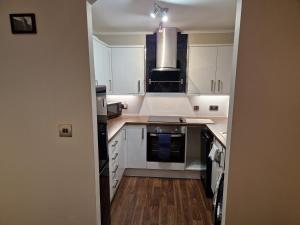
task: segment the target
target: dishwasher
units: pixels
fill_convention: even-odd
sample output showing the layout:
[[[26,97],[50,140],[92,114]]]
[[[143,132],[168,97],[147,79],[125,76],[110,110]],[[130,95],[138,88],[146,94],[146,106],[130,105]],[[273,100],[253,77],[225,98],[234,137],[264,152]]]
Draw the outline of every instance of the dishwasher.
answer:
[[[201,165],[205,166],[204,167],[204,171],[201,174],[201,180],[205,190],[206,197],[211,198],[213,197],[213,195],[211,187],[211,182],[212,166],[212,162],[210,158],[209,159],[209,154],[212,146],[213,140],[213,136],[210,131],[206,128],[203,128],[201,131],[201,158],[200,156]]]

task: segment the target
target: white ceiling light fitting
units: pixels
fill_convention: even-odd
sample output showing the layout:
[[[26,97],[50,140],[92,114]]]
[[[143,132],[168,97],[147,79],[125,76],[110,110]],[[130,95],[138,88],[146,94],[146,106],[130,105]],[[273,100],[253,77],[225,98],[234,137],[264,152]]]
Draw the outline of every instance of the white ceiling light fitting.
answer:
[[[154,18],[160,18],[161,22],[166,22],[168,21],[168,17],[167,12],[168,14],[168,8],[164,8],[159,5],[156,3],[154,3],[153,9],[150,14],[151,17]]]

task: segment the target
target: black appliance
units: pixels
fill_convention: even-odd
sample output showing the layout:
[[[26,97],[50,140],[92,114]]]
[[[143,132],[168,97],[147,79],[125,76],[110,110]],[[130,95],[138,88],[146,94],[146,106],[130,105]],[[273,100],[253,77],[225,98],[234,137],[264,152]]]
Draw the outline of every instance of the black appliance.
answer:
[[[111,225],[110,210],[110,200],[109,167],[108,142],[107,133],[107,116],[106,93],[106,86],[97,86],[96,89],[97,113],[97,119],[98,141],[99,168],[100,193],[100,197],[101,219],[101,225]]]
[[[108,119],[110,119],[115,118],[122,115],[122,112],[123,106],[121,102],[115,102],[113,103],[108,103],[107,106],[107,113]]]
[[[205,169],[202,172],[201,180],[203,184],[205,191],[206,195],[208,198],[212,198],[213,197],[213,193],[211,189],[211,182],[212,166],[212,162],[209,158],[209,154],[212,146],[213,140],[213,136],[210,131],[206,128],[203,128],[201,131],[201,165],[203,165]]]
[[[218,179],[216,188],[213,201],[213,210],[212,217],[213,225],[221,225],[222,221],[223,205],[223,198],[224,180],[224,173],[222,173]]]
[[[169,126],[165,125],[160,126],[156,125],[149,125],[147,128],[147,161],[152,162],[165,162],[184,163],[185,159],[185,145],[186,127],[182,126],[172,125]]]

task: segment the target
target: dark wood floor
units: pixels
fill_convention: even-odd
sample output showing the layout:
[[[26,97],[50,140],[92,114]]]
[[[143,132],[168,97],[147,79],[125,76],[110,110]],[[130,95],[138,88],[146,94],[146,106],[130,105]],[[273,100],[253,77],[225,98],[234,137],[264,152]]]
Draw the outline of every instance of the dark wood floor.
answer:
[[[205,196],[203,186],[199,180],[175,179],[144,178],[136,177],[124,177],[117,192],[112,204],[112,225],[211,225],[211,203]]]

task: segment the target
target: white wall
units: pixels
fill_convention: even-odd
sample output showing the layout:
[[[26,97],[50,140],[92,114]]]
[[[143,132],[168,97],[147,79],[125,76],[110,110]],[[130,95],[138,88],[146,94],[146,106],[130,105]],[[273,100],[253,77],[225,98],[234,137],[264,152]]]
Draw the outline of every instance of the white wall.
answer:
[[[82,0],[73,0],[70,6],[71,1],[57,0],[46,1],[36,0],[19,1],[15,0],[0,0],[0,9],[0,124],[0,225],[96,225],[95,171],[94,163],[91,94],[86,16],[86,2]],[[11,34],[9,19],[9,13],[17,13],[32,12],[36,14],[38,34],[34,35],[15,35]],[[71,123],[73,127],[73,138],[58,138],[58,127],[59,123]]]
[[[277,0],[253,0],[249,1],[243,0],[235,90],[233,107],[229,115],[232,120],[232,129],[228,136],[230,155],[228,178],[228,190],[226,218],[226,225],[300,225],[300,165],[299,161],[300,155],[299,137],[300,133],[300,9],[300,0],[294,0],[283,1]]]
[[[111,102],[120,101],[123,103],[128,104],[128,109],[123,111],[123,114],[146,115],[169,115],[190,116],[213,117],[228,117],[229,96],[205,96],[207,95],[199,96],[188,96],[180,94],[168,94],[154,95],[148,94],[145,96],[119,95],[114,95],[108,96],[108,101]],[[209,111],[209,105],[219,105],[219,111]],[[194,111],[193,108],[194,104],[199,106],[199,111]]]

